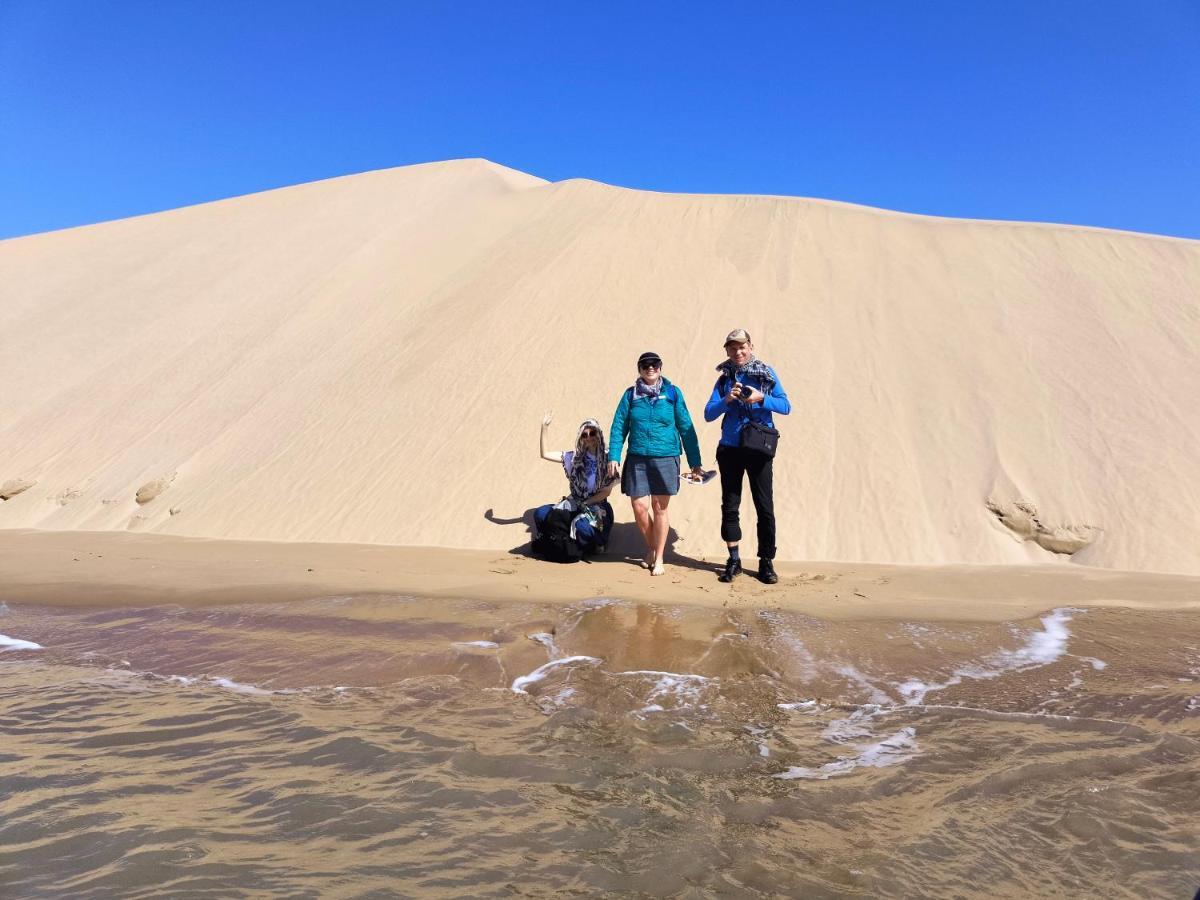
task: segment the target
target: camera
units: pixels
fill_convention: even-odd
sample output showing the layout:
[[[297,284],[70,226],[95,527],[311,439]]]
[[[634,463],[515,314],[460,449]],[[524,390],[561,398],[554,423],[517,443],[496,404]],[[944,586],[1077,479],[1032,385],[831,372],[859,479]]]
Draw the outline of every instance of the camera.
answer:
[[[736,392],[741,399],[747,399],[750,397],[752,389],[747,385],[738,383],[735,387]]]

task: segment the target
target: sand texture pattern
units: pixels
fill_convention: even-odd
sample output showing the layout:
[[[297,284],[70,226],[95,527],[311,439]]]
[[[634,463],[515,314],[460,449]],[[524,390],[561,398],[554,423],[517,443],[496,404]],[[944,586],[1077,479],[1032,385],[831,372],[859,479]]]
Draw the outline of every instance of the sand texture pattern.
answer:
[[[562,470],[537,458],[542,413],[553,408],[552,445],[568,447],[579,421],[592,415],[607,426],[640,351],[657,350],[697,420],[706,465],[712,466],[719,427],[701,420],[726,331],[745,326],[791,396],[775,476],[780,558],[931,565],[1064,562],[1131,570],[1200,574],[1200,242],[1077,227],[939,219],[798,198],[656,194],[577,180],[551,183],[481,160],[461,160],[350,176],[147,216],[0,242],[0,498],[0,529],[123,531],[248,540],[372,543],[508,550],[527,541],[528,510],[565,492]],[[685,486],[671,507],[679,554],[719,559],[719,488]],[[745,492],[746,555],[753,554],[753,514]],[[617,497],[618,523],[631,522],[628,504]]]

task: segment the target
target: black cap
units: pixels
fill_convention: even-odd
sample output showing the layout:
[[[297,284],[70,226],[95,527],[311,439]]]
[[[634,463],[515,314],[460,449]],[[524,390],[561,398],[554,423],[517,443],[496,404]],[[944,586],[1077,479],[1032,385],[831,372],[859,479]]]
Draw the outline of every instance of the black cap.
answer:
[[[637,364],[639,369],[645,364],[650,363],[654,363],[661,367],[662,363],[661,357],[656,352],[648,351],[641,354],[638,359]]]

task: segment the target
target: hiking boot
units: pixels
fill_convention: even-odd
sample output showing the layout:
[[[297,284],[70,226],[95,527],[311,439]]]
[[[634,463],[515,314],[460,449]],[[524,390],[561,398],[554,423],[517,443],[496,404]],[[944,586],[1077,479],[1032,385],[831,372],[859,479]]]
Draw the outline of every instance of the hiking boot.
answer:
[[[772,560],[768,559],[760,559],[758,574],[759,580],[766,584],[776,584],[778,581],[778,576],[774,569]]]
[[[735,559],[731,557],[727,561],[724,571],[718,576],[718,580],[723,583],[728,583],[733,581],[735,577],[742,573],[742,567],[740,559]]]

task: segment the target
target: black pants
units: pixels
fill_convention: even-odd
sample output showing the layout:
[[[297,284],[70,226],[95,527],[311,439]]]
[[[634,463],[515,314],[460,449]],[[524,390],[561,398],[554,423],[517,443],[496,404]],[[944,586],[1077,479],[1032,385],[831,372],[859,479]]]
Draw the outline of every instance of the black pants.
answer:
[[[754,451],[719,445],[716,454],[722,489],[722,515],[721,536],[726,542],[737,543],[742,537],[739,514],[742,490],[743,475],[748,476],[757,519],[758,556],[764,559],[774,559],[776,552],[776,528],[773,507],[772,458]]]

